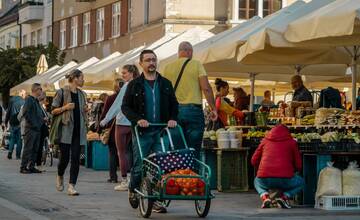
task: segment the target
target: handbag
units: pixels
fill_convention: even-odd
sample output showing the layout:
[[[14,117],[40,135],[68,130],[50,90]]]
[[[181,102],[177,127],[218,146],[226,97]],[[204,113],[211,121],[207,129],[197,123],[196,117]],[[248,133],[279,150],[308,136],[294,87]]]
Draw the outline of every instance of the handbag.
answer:
[[[50,144],[53,145],[59,145],[61,141],[62,125],[62,115],[64,114],[60,114],[54,116],[51,123],[49,135]],[[63,107],[64,103],[64,93],[63,89],[61,89],[62,93],[61,103],[60,107]]]
[[[115,126],[116,119],[114,119],[111,126],[109,127],[111,128],[108,128],[104,129],[102,133],[100,135],[100,141],[105,145],[107,145],[109,142],[110,137],[111,133],[111,129],[112,131],[114,124]]]

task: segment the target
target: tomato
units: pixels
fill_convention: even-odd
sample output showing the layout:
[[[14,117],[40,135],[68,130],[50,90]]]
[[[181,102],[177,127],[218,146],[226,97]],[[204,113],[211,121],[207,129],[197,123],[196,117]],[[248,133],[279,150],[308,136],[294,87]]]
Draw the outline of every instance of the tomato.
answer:
[[[168,186],[173,187],[175,186],[175,181],[172,177],[171,179],[168,179],[167,184]]]
[[[176,186],[172,187],[168,186],[166,188],[166,194],[171,195],[178,195],[180,191],[180,188]]]
[[[199,180],[198,183],[198,187],[201,188],[205,187],[205,182],[203,180]]]
[[[190,192],[186,195],[191,196],[194,194],[191,192]]]
[[[198,193],[198,190],[196,189],[192,189],[192,192],[194,195]]]
[[[189,191],[189,189],[188,188],[182,188],[182,193],[183,191],[186,195]]]

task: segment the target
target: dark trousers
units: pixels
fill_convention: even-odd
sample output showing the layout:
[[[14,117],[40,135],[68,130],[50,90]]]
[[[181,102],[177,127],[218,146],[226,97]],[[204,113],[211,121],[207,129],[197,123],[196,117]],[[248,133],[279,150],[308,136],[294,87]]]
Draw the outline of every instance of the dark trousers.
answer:
[[[118,178],[117,174],[118,162],[118,155],[117,151],[114,137],[112,137],[114,136],[110,137],[108,145],[109,149],[109,176],[111,180],[117,180]],[[114,128],[113,130],[115,130]]]
[[[43,125],[41,132],[39,146],[37,155],[36,164],[37,166],[41,166],[43,157],[43,151],[45,144],[45,138],[48,137],[49,133],[48,128],[46,125]]]
[[[80,163],[80,154],[81,150],[80,141],[80,137],[77,135],[73,135],[72,142],[71,144],[65,144],[61,143],[60,146],[60,158],[58,166],[58,174],[59,176],[63,176],[68,165],[70,158],[70,154],[71,156],[70,179],[69,183],[75,185],[77,181],[79,171]]]
[[[29,129],[25,130],[24,141],[24,146],[21,164],[21,169],[25,169],[26,168],[30,169],[34,168],[37,155],[40,138],[41,133],[42,132]]]

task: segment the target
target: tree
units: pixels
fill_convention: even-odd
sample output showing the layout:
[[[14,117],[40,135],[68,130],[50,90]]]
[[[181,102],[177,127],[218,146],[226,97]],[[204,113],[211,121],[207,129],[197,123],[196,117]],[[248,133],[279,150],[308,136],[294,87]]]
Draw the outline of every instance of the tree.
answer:
[[[8,102],[9,96],[10,87],[11,88],[19,84],[32,77],[36,74],[36,66],[41,54],[45,54],[50,69],[53,65],[63,65],[66,54],[58,49],[54,44],[50,43],[46,46],[40,45],[36,47],[32,46],[22,48],[18,49],[0,49],[0,92],[2,95],[4,104]]]

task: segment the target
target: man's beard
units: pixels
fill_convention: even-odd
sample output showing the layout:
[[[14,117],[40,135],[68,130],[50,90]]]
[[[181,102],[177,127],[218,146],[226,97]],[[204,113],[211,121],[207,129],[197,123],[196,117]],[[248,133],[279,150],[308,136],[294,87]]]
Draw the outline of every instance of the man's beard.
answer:
[[[156,67],[149,67],[148,72],[152,74],[156,73]]]

